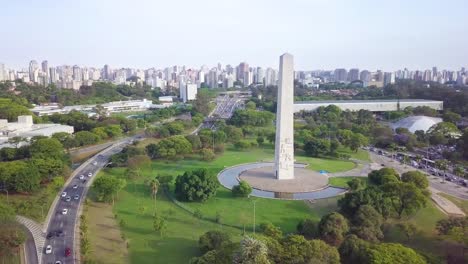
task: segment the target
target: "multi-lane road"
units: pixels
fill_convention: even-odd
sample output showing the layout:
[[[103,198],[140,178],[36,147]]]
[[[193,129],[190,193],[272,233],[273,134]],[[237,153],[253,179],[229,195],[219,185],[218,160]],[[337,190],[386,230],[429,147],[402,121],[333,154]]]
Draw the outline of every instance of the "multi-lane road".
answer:
[[[69,180],[63,189],[64,194],[62,198],[62,193],[58,194],[60,198],[55,205],[49,221],[46,225],[47,226],[46,237],[42,259],[42,264],[57,263],[70,264],[74,264],[79,256],[80,252],[75,252],[75,234],[75,226],[78,220],[79,214],[79,207],[85,198],[86,193],[93,179],[99,170],[103,168],[107,163],[110,156],[121,151],[123,147],[139,137],[135,136],[118,142],[109,147],[87,161],[72,174],[73,179]],[[48,245],[52,247],[51,253],[46,252]],[[62,212],[67,208],[67,213]]]

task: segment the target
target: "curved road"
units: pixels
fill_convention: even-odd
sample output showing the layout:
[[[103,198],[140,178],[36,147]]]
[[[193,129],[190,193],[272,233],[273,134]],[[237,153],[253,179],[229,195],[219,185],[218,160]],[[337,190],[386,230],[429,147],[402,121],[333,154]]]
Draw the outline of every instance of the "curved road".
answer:
[[[46,235],[50,237],[46,239],[44,247],[41,264],[55,264],[58,261],[64,264],[74,264],[79,258],[80,252],[75,252],[74,244],[77,239],[75,239],[75,226],[77,223],[79,215],[79,207],[93,179],[97,173],[101,169],[107,164],[109,157],[121,151],[123,147],[129,144],[134,140],[141,136],[137,135],[130,138],[127,138],[116,143],[86,161],[86,165],[80,166],[71,176],[75,178],[69,180],[62,191],[66,192],[66,196],[59,199],[57,203],[53,204],[54,207],[50,209],[53,213],[48,221],[44,224],[47,228]],[[45,249],[48,245],[52,246],[52,253],[46,254]],[[71,251],[68,257],[65,252],[67,248]],[[68,209],[67,214],[63,214],[63,209]],[[84,176],[84,180],[78,179],[82,175]],[[66,201],[67,197],[71,197],[71,201]],[[57,231],[62,233],[57,235]],[[89,172],[92,176],[88,177]]]

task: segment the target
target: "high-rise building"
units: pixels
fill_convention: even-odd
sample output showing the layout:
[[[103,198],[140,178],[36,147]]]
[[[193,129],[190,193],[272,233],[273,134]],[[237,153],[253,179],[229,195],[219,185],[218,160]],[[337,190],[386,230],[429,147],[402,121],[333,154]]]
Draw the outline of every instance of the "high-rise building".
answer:
[[[33,60],[31,60],[29,66],[29,80],[32,82],[37,82],[38,74],[37,69],[38,71],[38,65],[37,61]]]
[[[355,68],[354,69],[350,69],[348,76],[348,81],[352,82],[358,80],[359,80],[360,76],[359,75],[359,69]]]
[[[277,79],[278,79],[276,70],[275,70],[271,68],[267,68],[265,76],[265,86],[273,86],[277,85]]]
[[[42,71],[44,74],[49,75],[49,69],[48,62],[49,61],[45,60],[43,61],[42,61],[41,65]]]
[[[58,81],[56,68],[55,67],[51,67],[50,69],[49,67],[49,79],[50,83],[56,83]]]
[[[371,75],[369,71],[367,70],[363,70],[360,74],[360,80],[364,83],[366,83],[370,81],[371,77]]]
[[[3,63],[0,63],[0,81],[4,81],[8,78],[6,78],[6,74],[5,67]]]
[[[395,74],[392,72],[385,72],[384,75],[384,86],[386,86],[386,85],[395,83]]]
[[[72,74],[74,82],[75,81],[82,81],[82,76],[80,67],[76,65],[74,65],[72,69]]]
[[[102,76],[104,80],[112,80],[112,77],[111,70],[110,66],[106,64],[105,66],[104,64],[103,72]]]
[[[244,72],[244,78],[243,82],[244,86],[248,86],[252,84],[253,83],[253,79],[252,72],[248,70],[249,71]]]
[[[245,78],[245,73],[249,71],[249,64],[245,62],[241,62],[237,68],[237,76],[236,76],[238,81],[244,82]],[[245,86],[245,83],[244,84]]]
[[[192,83],[183,83],[182,87],[181,85],[180,88],[180,97],[184,103],[188,101],[194,100],[196,99],[197,91],[197,85]]]
[[[264,79],[265,75],[264,76],[264,71],[261,67],[257,67],[255,78],[255,83],[264,83]]]
[[[218,69],[214,68],[208,72],[208,78],[207,83],[210,88],[215,89],[213,88],[218,88],[218,75],[217,70]]]
[[[341,69],[335,69],[334,73],[335,81],[338,82],[346,82],[347,80],[347,70],[345,69],[339,68]]]

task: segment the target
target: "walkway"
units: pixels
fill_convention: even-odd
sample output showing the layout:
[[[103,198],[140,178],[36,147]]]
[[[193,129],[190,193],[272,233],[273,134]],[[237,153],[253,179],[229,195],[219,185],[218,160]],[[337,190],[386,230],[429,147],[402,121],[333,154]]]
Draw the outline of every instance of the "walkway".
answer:
[[[36,252],[30,252],[31,247],[28,245],[26,249],[27,250],[29,251],[25,254],[27,254],[29,260],[34,259],[33,255],[37,258],[35,262],[31,262],[29,261],[28,264],[40,263],[44,250],[43,245],[44,247],[45,241],[45,235],[42,231],[42,225],[32,220],[22,216],[16,215],[16,219],[20,224],[24,225],[31,234],[33,238],[34,243]]]

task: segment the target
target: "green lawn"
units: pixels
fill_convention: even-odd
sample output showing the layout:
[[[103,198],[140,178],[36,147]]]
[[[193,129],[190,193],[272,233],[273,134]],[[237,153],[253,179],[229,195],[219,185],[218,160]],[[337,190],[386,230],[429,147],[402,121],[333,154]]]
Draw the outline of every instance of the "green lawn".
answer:
[[[332,186],[347,188],[348,187],[347,182],[355,178],[363,182],[365,183],[363,184],[367,184],[368,177],[330,177],[329,180],[329,184]]]
[[[400,220],[388,220],[389,224],[385,227],[385,242],[397,242],[413,248],[426,255],[434,257],[443,256],[446,252],[444,251],[446,243],[443,241],[439,240],[435,230],[436,222],[447,217],[447,216],[437,209],[433,202],[429,202],[426,208],[421,209],[413,216],[409,218],[404,218]],[[408,241],[406,237],[396,226],[399,222],[406,222],[414,224],[417,228],[417,234]]]
[[[339,153],[346,154],[350,155],[352,159],[355,159],[370,162],[370,159],[368,151],[362,149],[358,149],[357,153],[348,148],[342,147],[341,146],[338,150]]]
[[[235,240],[240,240],[244,224],[247,232],[251,232],[253,225],[253,201],[255,200],[256,214],[256,224],[269,221],[278,226],[286,233],[294,232],[297,224],[301,220],[308,217],[319,220],[321,216],[336,209],[336,198],[317,201],[311,205],[301,201],[279,200],[256,198],[233,198],[229,190],[220,187],[216,196],[205,203],[184,203],[189,207],[200,210],[204,217],[213,220],[218,212],[221,216],[221,222],[236,227],[229,227],[217,224],[211,221],[196,218],[170,201],[160,189],[156,203],[156,210],[168,218],[167,231],[163,238],[152,230],[152,214],[154,210],[154,204],[149,193],[149,189],[144,183],[147,178],[160,174],[178,175],[188,170],[200,168],[206,168],[217,173],[226,167],[242,163],[273,159],[274,150],[270,148],[256,148],[248,151],[240,151],[229,149],[215,160],[211,162],[200,161],[197,157],[176,161],[153,161],[150,166],[142,168],[142,179],[129,183],[125,189],[120,193],[113,210],[116,215],[126,223],[122,230],[129,243],[130,263],[187,263],[190,258],[199,254],[197,243],[199,236],[208,230],[223,230],[231,234]],[[304,157],[298,157],[303,161],[312,164],[312,168],[317,170],[324,169],[332,172],[353,168],[354,164],[348,161],[326,160]],[[111,174],[121,176],[124,172],[124,168],[113,168],[101,172],[99,176]]]
[[[437,193],[441,196],[449,200],[459,207],[467,216],[468,214],[468,201],[466,200],[462,200],[447,194],[443,193]]]

